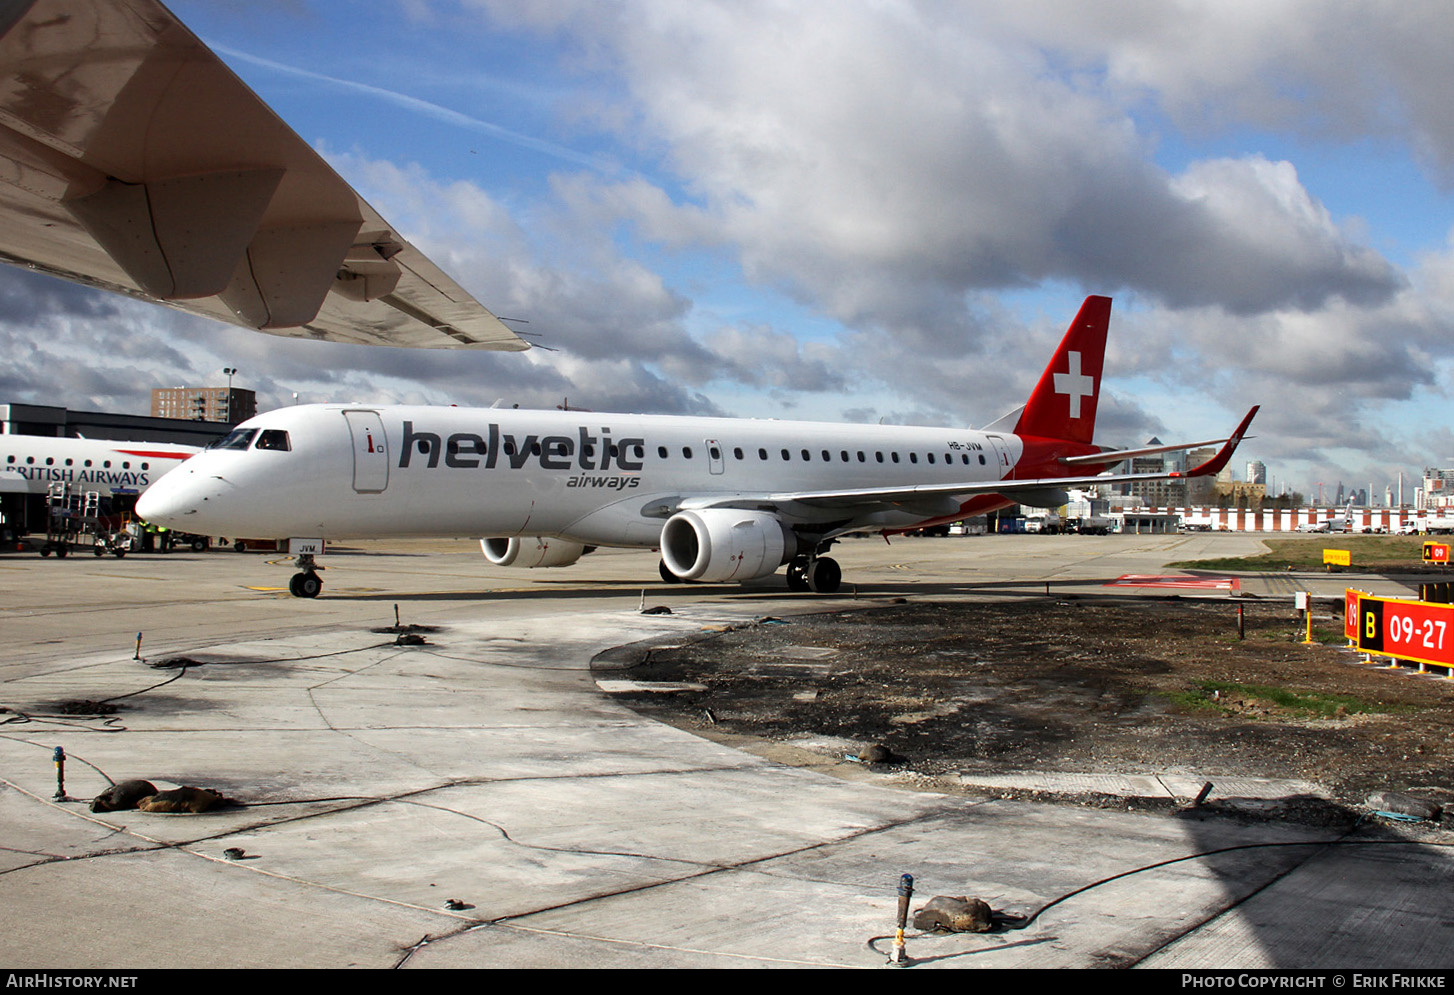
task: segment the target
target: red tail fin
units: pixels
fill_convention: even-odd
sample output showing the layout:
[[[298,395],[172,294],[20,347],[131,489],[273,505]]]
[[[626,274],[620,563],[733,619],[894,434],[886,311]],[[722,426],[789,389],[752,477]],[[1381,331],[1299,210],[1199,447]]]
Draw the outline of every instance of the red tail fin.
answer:
[[[1030,397],[1015,429],[1015,434],[1091,443],[1093,435],[1112,299],[1101,296],[1087,297]]]

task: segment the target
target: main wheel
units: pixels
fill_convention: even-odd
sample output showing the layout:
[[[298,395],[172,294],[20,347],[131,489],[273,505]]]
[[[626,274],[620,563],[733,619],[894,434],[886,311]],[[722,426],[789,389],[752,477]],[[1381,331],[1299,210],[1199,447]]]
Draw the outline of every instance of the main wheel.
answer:
[[[812,590],[817,593],[835,593],[841,585],[841,569],[834,559],[827,557],[819,557],[813,563],[807,579]]]
[[[808,562],[806,557],[799,556],[790,560],[787,568],[786,575],[788,590],[796,592],[806,592],[810,590],[808,578]]]

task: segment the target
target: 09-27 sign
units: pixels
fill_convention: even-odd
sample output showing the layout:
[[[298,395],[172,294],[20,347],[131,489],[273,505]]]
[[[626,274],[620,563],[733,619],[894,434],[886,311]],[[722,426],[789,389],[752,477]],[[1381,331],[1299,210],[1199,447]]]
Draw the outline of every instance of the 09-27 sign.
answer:
[[[1349,589],[1345,595],[1345,632],[1361,651],[1402,659],[1454,668],[1454,606],[1429,602],[1379,598]]]

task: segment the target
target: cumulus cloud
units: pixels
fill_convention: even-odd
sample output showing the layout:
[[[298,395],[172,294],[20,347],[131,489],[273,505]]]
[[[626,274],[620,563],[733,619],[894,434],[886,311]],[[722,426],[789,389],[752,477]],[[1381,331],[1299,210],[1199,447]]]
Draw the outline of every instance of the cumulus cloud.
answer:
[[[1154,0],[1111,0],[1091,5],[1042,0],[1003,4],[982,0],[972,6],[996,34],[1045,47],[1086,70],[1104,75],[1107,87],[1129,92],[1125,99],[1151,100],[1182,127],[1204,131],[1252,125],[1271,130],[1293,130],[1312,137],[1353,141],[1370,135],[1405,141],[1444,185],[1454,182],[1454,111],[1446,97],[1454,78],[1445,43],[1449,10],[1437,0],[1370,0],[1356,4],[1329,5],[1318,0],[1220,0],[1216,2],[1165,4]]]
[[[1149,137],[1139,131],[1127,108],[1057,68],[1047,54],[997,26],[976,5],[733,2],[684,5],[646,0],[631,5],[565,4],[490,7],[499,16],[567,32],[623,81],[631,103],[624,137],[661,156],[680,179],[687,197],[673,199],[633,179],[599,195],[646,231],[671,241],[703,240],[733,246],[748,277],[789,290],[850,324],[933,324],[947,329],[964,328],[962,295],[971,290],[1066,280],[1105,290],[1131,288],[1177,307],[1216,303],[1245,314],[1280,307],[1314,308],[1335,297],[1374,302],[1395,292],[1401,281],[1394,267],[1351,237],[1299,183],[1293,166],[1255,157],[1199,163],[1177,177],[1149,163]],[[911,302],[933,302],[932,316]]]

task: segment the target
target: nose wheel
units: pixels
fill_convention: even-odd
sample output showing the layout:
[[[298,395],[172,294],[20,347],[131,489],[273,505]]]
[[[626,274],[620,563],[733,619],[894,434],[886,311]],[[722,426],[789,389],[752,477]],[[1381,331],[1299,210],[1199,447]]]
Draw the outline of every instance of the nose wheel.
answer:
[[[316,598],[320,592],[322,585],[321,579],[316,572],[321,569],[316,564],[312,554],[300,554],[295,564],[301,571],[290,578],[289,589],[292,596],[303,598]]]
[[[289,586],[290,592],[293,596],[303,598],[315,598],[321,590],[322,585],[321,580],[315,573],[297,573],[291,578]]]

